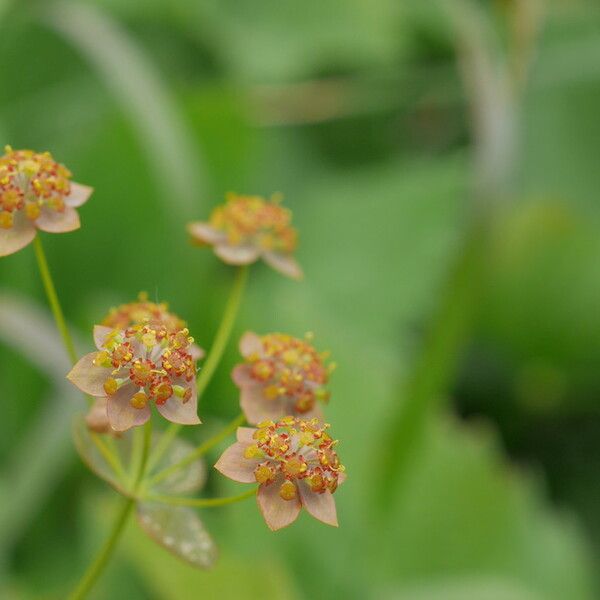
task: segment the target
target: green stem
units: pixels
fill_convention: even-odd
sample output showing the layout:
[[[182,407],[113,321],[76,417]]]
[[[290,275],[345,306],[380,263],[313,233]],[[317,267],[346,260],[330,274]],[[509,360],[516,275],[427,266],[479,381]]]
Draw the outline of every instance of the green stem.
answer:
[[[85,598],[103,571],[112,555],[118,541],[123,531],[135,502],[132,498],[124,498],[124,503],[119,512],[116,519],[111,532],[103,547],[80,581],[77,587],[69,597],[69,600],[80,600]]]
[[[41,278],[56,325],[62,339],[69,358],[72,364],[77,363],[77,355],[72,337],[69,331],[48,264],[44,249],[42,243],[40,233],[34,239],[33,245]],[[114,469],[116,474],[122,473],[122,467],[120,467],[118,455],[107,446],[102,443],[102,439],[97,435],[93,435],[92,440],[109,465]],[[86,396],[88,403],[92,404],[93,400]]]
[[[249,269],[246,265],[239,268],[218,329],[209,352],[197,380],[197,396],[199,401],[210,382],[220,362],[232,332],[235,321],[240,307],[247,281]],[[182,426],[178,424],[171,424],[156,446],[149,461],[149,470],[152,470],[163,456],[180,430]]]
[[[69,332],[64,315],[49,268],[39,233],[34,239],[33,244],[40,274],[48,300],[51,309],[57,326],[72,364],[77,363],[77,355],[72,338]]]
[[[146,500],[181,506],[186,506],[200,508],[218,507],[239,502],[254,496],[258,493],[256,488],[242,494],[234,496],[207,499],[182,497],[162,496],[149,496],[144,499]]]
[[[151,439],[151,421],[149,420],[144,427],[143,445],[139,467],[132,490],[132,497],[125,498],[124,503],[117,515],[113,528],[108,538],[95,559],[88,568],[73,593],[69,596],[69,600],[81,600],[86,597],[102,573],[113,554],[117,544],[124,530],[130,514],[136,502],[135,497],[138,489],[142,481],[146,469]]]
[[[215,435],[204,442],[184,458],[165,469],[159,472],[148,480],[147,484],[148,486],[156,484],[193,462],[204,455],[212,448],[224,439],[237,430],[237,428],[243,424],[245,420],[245,416],[240,414]]]

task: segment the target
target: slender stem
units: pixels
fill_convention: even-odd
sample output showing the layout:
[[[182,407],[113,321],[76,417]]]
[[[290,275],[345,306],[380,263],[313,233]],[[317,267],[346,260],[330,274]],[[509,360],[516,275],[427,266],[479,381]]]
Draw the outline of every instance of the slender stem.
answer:
[[[148,485],[154,485],[158,483],[196,460],[208,452],[212,448],[235,431],[240,426],[245,422],[245,415],[240,414],[220,431],[216,434],[204,442],[189,454],[181,460],[158,473],[149,479]]]
[[[77,363],[77,356],[72,338],[69,332],[64,315],[49,268],[39,233],[34,239],[33,244],[40,274],[48,300],[51,309],[57,326],[72,364]]]
[[[143,438],[143,444],[139,466],[132,490],[133,492],[132,497],[125,498],[122,507],[118,513],[112,530],[108,538],[95,559],[91,564],[83,576],[74,592],[69,596],[69,600],[81,600],[86,597],[105,568],[113,553],[126,525],[129,516],[136,502],[135,496],[143,478],[146,468],[151,439],[151,421],[149,420],[144,427]]]
[[[149,496],[144,499],[173,505],[201,508],[218,507],[239,502],[252,497],[256,495],[258,489],[254,488],[240,495],[226,497],[206,499],[200,498],[177,497],[169,496]]]
[[[221,359],[233,329],[234,324],[240,307],[248,276],[248,267],[242,265],[238,270],[231,293],[227,302],[219,328],[216,334],[211,348],[197,379],[197,390],[198,398],[200,398],[210,382],[215,371]]]
[[[69,331],[48,264],[48,263],[39,233],[34,239],[33,245],[41,278],[54,319],[62,339],[69,358],[72,364],[77,363],[77,355],[72,337]],[[102,443],[102,438],[97,435],[92,435],[92,439],[96,446],[107,462],[115,471],[117,475],[122,474],[123,470],[116,452],[112,449]],[[93,400],[86,396],[87,403],[92,404]]]
[[[96,558],[85,573],[74,592],[69,596],[69,600],[81,600],[86,597],[105,567],[111,557],[127,521],[135,502],[132,498],[124,498],[124,502],[118,514],[110,534],[104,545],[101,549]]]
[[[235,321],[240,307],[247,281],[249,270],[247,266],[240,266],[238,271],[223,314],[222,319],[206,359],[197,379],[197,396],[199,401],[210,382],[219,364],[232,332]],[[172,423],[169,427],[156,446],[149,461],[149,470],[156,466],[180,430],[182,425]]]

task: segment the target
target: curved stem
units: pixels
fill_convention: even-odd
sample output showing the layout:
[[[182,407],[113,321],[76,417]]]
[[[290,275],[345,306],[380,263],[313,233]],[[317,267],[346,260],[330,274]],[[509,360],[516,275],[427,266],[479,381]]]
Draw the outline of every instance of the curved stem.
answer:
[[[136,502],[135,496],[145,473],[151,438],[151,421],[149,420],[144,427],[144,433],[143,446],[139,468],[134,482],[132,497],[124,499],[124,503],[117,515],[113,528],[108,538],[95,559],[88,568],[73,593],[69,596],[69,600],[81,600],[86,597],[104,570],[114,551],[128,520],[128,518]]]
[[[165,469],[159,472],[148,480],[147,484],[152,485],[156,484],[198,459],[232,433],[245,422],[245,415],[240,414],[215,435],[204,442],[184,458]]]
[[[245,265],[239,268],[218,329],[209,352],[197,380],[197,398],[201,398],[219,364],[228,342],[241,304],[248,277],[249,268]],[[149,462],[149,470],[156,466],[180,430],[182,426],[178,424],[171,424],[159,441],[153,452]]]
[[[181,506],[186,506],[200,508],[218,507],[239,502],[249,498],[255,496],[257,492],[257,488],[255,488],[239,495],[226,497],[206,499],[200,498],[175,497],[169,496],[149,496],[144,499],[146,500]]]
[[[41,240],[39,233],[34,239],[33,244],[40,274],[48,300],[51,309],[58,329],[62,338],[71,363],[74,364],[77,362],[77,356],[72,338],[69,332],[66,322],[51,274]]]

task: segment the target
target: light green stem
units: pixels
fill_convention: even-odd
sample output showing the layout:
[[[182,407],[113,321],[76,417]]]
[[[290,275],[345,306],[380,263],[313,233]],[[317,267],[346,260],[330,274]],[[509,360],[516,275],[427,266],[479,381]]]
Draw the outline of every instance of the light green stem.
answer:
[[[145,498],[146,500],[181,506],[186,506],[200,508],[218,507],[239,502],[252,497],[256,495],[257,489],[255,488],[242,494],[234,496],[208,499],[183,497],[163,496],[149,496]]]
[[[64,315],[49,268],[39,233],[34,239],[33,244],[40,274],[48,300],[51,309],[58,329],[63,340],[66,351],[72,364],[77,363],[77,355],[72,338],[69,332]]]
[[[240,266],[238,271],[219,326],[212,345],[197,379],[197,396],[199,401],[210,382],[214,373],[220,362],[232,332],[235,321],[240,307],[247,281],[249,270],[247,266]],[[180,430],[182,426],[178,424],[171,424],[160,439],[153,452],[149,462],[149,472],[156,466]]]
[[[149,479],[148,485],[154,485],[158,483],[196,460],[208,452],[209,450],[231,434],[235,432],[239,426],[243,424],[245,420],[245,416],[240,414],[215,435],[204,442],[189,454],[181,460],[158,473]]]
[[[42,243],[40,233],[34,239],[33,245],[41,278],[54,319],[58,330],[61,336],[71,364],[77,363],[77,355],[72,337],[69,331],[50,271],[44,249]],[[117,453],[106,445],[102,443],[101,437],[97,435],[92,435],[92,439],[100,452],[108,463],[118,476],[123,472]],[[85,396],[89,404],[93,403],[92,399]]]
[[[86,597],[104,570],[114,551],[127,523],[130,514],[136,502],[135,496],[145,473],[150,445],[151,439],[151,420],[144,427],[144,433],[143,446],[140,464],[132,490],[132,496],[124,499],[124,503],[119,511],[111,532],[108,538],[95,559],[88,568],[73,593],[69,596],[69,600],[81,600]]]

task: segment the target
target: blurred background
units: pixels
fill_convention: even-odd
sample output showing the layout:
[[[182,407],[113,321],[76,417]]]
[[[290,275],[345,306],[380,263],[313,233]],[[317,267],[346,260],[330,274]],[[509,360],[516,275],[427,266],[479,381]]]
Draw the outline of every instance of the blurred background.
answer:
[[[336,495],[341,527],[335,531],[303,515],[295,525],[273,535],[251,502],[199,513],[220,547],[220,561],[211,572],[194,571],[148,540],[133,521],[93,598],[186,600],[196,598],[438,600],[574,600],[599,598],[600,534],[600,259],[600,169],[600,5],[592,0],[303,0],[93,0],[73,2],[0,1],[0,143],[49,151],[74,172],[76,180],[96,187],[77,233],[43,237],[58,290],[82,351],[92,348],[91,328],[113,305],[134,300],[141,289],[184,317],[201,346],[209,347],[234,276],[210,251],[190,247],[184,228],[187,220],[205,218],[227,191],[268,195],[282,191],[302,237],[298,255],[307,275],[302,284],[286,280],[260,264],[255,268],[235,331],[315,333],[315,346],[330,350],[337,364],[327,416],[350,477]],[[63,383],[65,368],[30,248],[0,260],[0,597],[20,599],[64,599],[108,532],[118,495],[84,468],[69,439],[72,415],[82,409],[82,399]],[[197,443],[238,413],[237,396],[228,373],[239,357],[234,342],[200,405],[204,426],[186,434]],[[235,494],[240,487],[211,475],[205,494]]]

